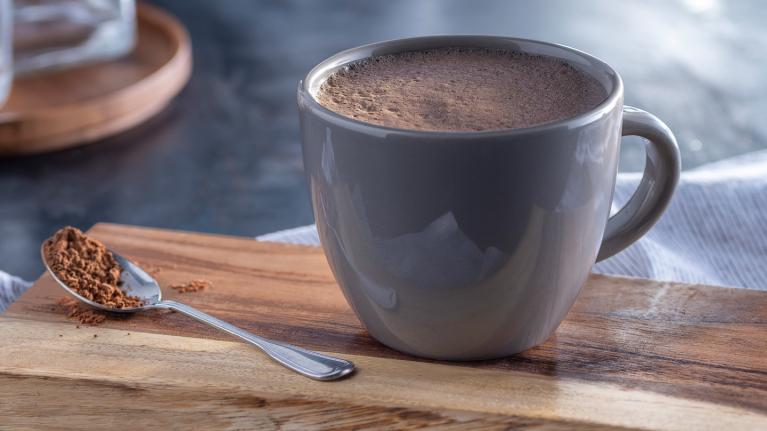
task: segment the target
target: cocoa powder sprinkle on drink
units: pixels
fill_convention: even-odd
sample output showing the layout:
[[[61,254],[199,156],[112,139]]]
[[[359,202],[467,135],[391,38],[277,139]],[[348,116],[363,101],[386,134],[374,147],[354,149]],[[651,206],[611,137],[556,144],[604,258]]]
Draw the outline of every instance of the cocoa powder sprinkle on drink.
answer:
[[[129,308],[141,306],[142,302],[139,298],[126,294],[120,287],[120,277],[122,269],[115,259],[112,253],[100,242],[88,237],[78,229],[71,227],[63,227],[45,242],[43,249],[44,259],[57,277],[70,288],[85,298],[110,308]]]

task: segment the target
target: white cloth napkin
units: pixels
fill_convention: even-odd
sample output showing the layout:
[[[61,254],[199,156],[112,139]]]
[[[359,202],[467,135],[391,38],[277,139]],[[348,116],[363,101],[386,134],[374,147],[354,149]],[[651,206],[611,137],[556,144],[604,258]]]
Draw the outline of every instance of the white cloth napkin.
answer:
[[[706,165],[683,173],[673,201],[659,223],[646,235],[631,247],[595,266],[594,271],[600,273],[635,276],[666,281],[719,285],[767,290],[767,151],[760,151]],[[310,225],[259,236],[257,240],[319,246],[316,228]],[[0,271],[0,313],[31,284]],[[615,205],[620,206],[632,195],[642,175],[638,173],[619,174],[615,194]]]
[[[22,293],[32,284],[19,278],[8,274],[0,270],[0,314]]]

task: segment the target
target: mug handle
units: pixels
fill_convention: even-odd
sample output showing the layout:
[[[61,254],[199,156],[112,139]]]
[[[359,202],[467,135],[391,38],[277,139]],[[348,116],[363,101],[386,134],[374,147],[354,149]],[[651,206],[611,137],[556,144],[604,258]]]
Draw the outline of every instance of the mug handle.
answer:
[[[658,220],[668,205],[678,182],[681,169],[679,150],[674,136],[668,127],[654,115],[639,109],[624,105],[622,136],[635,135],[645,138],[646,161],[643,177],[637,189],[625,206],[608,220],[597,260],[601,261],[621,251],[645,234]]]

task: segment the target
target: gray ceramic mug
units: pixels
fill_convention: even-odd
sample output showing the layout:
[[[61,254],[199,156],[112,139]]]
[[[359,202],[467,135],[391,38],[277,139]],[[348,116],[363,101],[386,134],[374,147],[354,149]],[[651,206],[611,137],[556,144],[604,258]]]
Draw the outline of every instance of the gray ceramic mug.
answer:
[[[333,272],[351,307],[374,338],[397,350],[424,357],[451,360],[476,360],[507,356],[541,343],[555,330],[570,309],[596,261],[615,254],[642,236],[658,219],[671,199],[680,171],[679,151],[671,131],[651,113],[623,106],[623,84],[618,74],[604,62],[574,49],[543,42],[503,37],[442,36],[396,40],[358,47],[334,55],[313,68],[299,85],[298,94],[304,162],[320,239]],[[527,128],[480,132],[441,132],[402,130],[370,124],[336,114],[320,105],[314,96],[325,77],[346,64],[372,56],[439,47],[475,47],[498,48],[560,58],[597,79],[610,96],[599,106],[575,118]],[[632,199],[621,211],[609,218],[622,134],[647,138],[645,176]]]

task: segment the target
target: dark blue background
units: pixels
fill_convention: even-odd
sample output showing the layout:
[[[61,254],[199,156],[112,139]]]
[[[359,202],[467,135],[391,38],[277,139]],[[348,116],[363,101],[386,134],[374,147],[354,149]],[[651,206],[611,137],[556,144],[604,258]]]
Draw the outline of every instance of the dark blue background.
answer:
[[[625,78],[627,103],[649,110],[665,120],[678,136],[685,168],[767,146],[765,65],[767,61],[767,7],[760,1],[725,2],[716,0],[634,1],[589,0],[511,1],[254,1],[164,0],[154,2],[174,12],[188,26],[194,45],[194,72],[190,84],[166,112],[135,130],[90,146],[42,156],[0,159],[0,269],[31,279],[40,274],[39,243],[64,224],[84,228],[101,221],[250,236],[313,222],[302,171],[295,103],[296,82],[316,63],[339,50],[369,42],[416,35],[456,33],[508,35],[541,39],[573,46],[593,54],[613,65]],[[644,154],[636,141],[628,141],[623,150],[621,170],[641,170]]]

